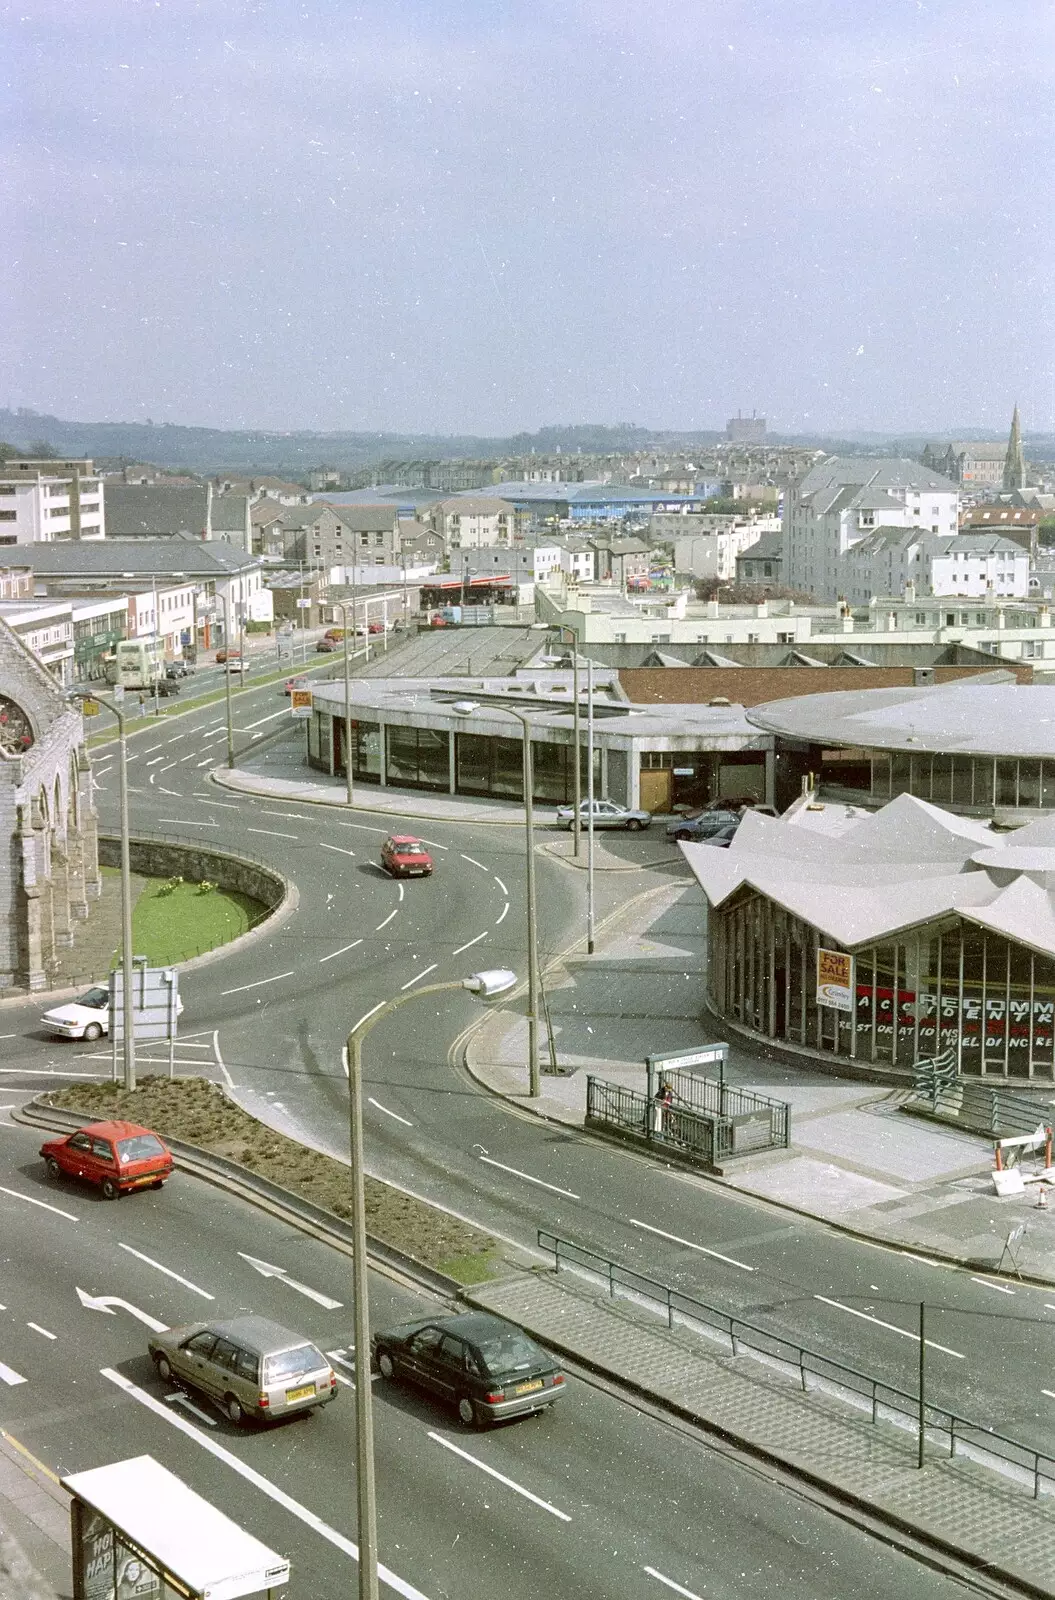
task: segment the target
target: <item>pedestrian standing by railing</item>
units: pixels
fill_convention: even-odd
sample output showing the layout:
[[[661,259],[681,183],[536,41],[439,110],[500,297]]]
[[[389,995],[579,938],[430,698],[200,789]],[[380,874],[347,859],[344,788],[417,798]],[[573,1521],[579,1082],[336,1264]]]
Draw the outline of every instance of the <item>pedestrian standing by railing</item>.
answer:
[[[653,1109],[653,1130],[655,1134],[661,1135],[664,1131],[664,1119],[665,1113],[673,1104],[673,1090],[668,1081],[661,1080],[654,1094]]]

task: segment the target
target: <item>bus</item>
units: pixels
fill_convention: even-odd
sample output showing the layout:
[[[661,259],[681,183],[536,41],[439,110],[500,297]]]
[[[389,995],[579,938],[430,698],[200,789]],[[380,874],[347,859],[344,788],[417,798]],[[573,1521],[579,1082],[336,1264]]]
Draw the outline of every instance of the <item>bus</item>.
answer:
[[[157,638],[117,641],[113,659],[107,661],[107,679],[109,683],[126,688],[153,690],[164,671],[164,646]]]

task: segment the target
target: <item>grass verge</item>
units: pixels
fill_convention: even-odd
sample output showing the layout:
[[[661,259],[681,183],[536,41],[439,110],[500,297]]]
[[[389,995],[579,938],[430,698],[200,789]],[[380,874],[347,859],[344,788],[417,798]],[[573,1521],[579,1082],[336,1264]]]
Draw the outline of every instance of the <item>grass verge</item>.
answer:
[[[348,1165],[266,1127],[227,1098],[218,1086],[204,1078],[147,1077],[131,1092],[113,1083],[76,1084],[48,1094],[49,1103],[84,1115],[86,1121],[115,1117],[131,1120],[234,1161],[347,1221],[351,1214]],[[466,1284],[485,1281],[500,1263],[495,1242],[485,1232],[367,1175],[365,1184],[367,1224],[370,1234],[411,1257]]]
[[[155,966],[173,965],[229,942],[245,933],[267,914],[267,908],[260,902],[244,894],[215,887],[203,890],[203,884],[175,879],[166,881],[151,879],[143,888],[133,907],[133,947],[136,953],[147,956],[149,964]],[[104,872],[120,876],[119,869],[103,868]]]

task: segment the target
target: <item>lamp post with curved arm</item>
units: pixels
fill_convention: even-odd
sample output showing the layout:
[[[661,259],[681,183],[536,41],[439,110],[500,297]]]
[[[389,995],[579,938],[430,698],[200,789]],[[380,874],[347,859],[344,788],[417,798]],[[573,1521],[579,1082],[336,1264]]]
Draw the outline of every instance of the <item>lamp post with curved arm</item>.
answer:
[[[226,725],[227,767],[233,768],[235,763],[233,732],[230,660],[231,641],[230,636],[228,598],[218,593],[214,596],[223,609],[224,623]]]
[[[556,628],[563,644],[565,634],[570,635],[572,648],[573,688],[573,739],[575,750],[573,781],[573,802],[574,808],[573,833],[573,853],[577,858],[580,854],[581,830],[580,708],[579,697],[579,660],[578,637],[575,629],[568,625],[558,624]]]
[[[467,978],[434,983],[384,1002],[360,1018],[347,1037],[346,1050],[349,1080],[349,1132],[352,1186],[353,1265],[356,1411],[357,1530],[359,1547],[358,1600],[379,1600],[375,1469],[373,1439],[369,1310],[362,1103],[362,1042],[368,1033],[401,1005],[436,993],[464,989],[485,999],[500,997],[516,985],[516,974],[505,968],[476,973]]]

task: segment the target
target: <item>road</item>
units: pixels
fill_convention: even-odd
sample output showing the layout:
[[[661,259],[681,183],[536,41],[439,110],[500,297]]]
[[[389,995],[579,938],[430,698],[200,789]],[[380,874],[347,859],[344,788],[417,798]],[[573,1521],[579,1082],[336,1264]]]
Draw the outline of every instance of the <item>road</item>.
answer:
[[[404,1008],[370,1037],[365,1064],[369,1170],[529,1248],[542,1225],[909,1390],[916,1388],[918,1303],[928,1306],[928,1384],[933,1401],[1046,1449],[1051,1446],[1054,1293],[989,1280],[856,1240],[744,1196],[530,1118],[477,1091],[450,1055],[450,1045],[478,1014],[468,996],[444,994]],[[486,966],[524,967],[523,837],[521,828],[446,822],[420,826],[439,862],[432,880],[393,884],[377,866],[377,846],[391,818],[236,795],[207,781],[226,748],[223,706],[212,705],[151,726],[130,738],[133,826],[236,848],[267,858],[296,881],[300,897],[296,913],[258,940],[186,975],[182,1064],[215,1066],[252,1109],[327,1149],[343,1152],[347,1097],[341,1046],[352,1023],[391,996]],[[0,1070],[18,1093],[42,1081],[23,1070],[106,1071],[105,1053],[47,1042],[34,1030],[35,1006],[5,1007]],[[582,877],[542,853],[537,862],[542,946],[554,954],[582,932]],[[241,744],[272,733],[289,712],[274,685],[237,693],[235,722]],[[599,917],[662,878],[656,870],[598,876]],[[97,755],[102,816],[113,822],[117,789],[113,750]],[[647,860],[648,835],[635,842]]]
[[[354,1408],[348,1259],[216,1189],[179,1173],[160,1194],[148,1190],[110,1205],[85,1187],[47,1181],[36,1153],[40,1135],[0,1119],[0,1227],[5,1241],[0,1336],[0,1427],[60,1475],[148,1452],[293,1563],[288,1600],[334,1600],[354,1592]],[[778,1591],[797,1600],[837,1600],[862,1589],[879,1600],[950,1600],[964,1590],[678,1427],[645,1414],[574,1377],[557,1411],[480,1434],[467,1430],[425,1398],[378,1380],[374,1389],[380,1549],[388,1591],[413,1600],[582,1597],[586,1600],[661,1600],[665,1594],[745,1600]],[[326,1349],[343,1379],[340,1399],[322,1411],[269,1429],[235,1428],[204,1400],[161,1385],[145,1352],[148,1328],[252,1311],[293,1326]],[[432,1308],[429,1301],[374,1273],[370,1288],[373,1317],[379,1325]],[[247,1256],[286,1268],[290,1280],[259,1275]]]

